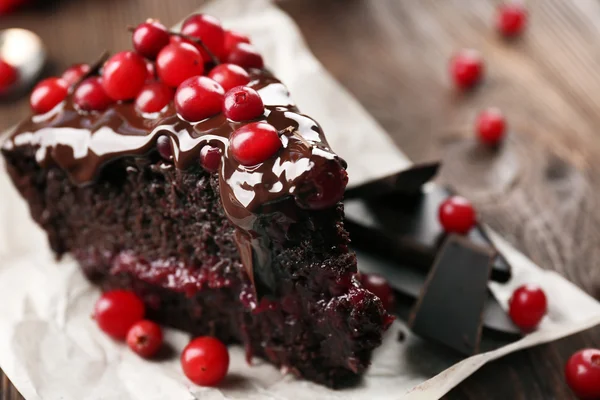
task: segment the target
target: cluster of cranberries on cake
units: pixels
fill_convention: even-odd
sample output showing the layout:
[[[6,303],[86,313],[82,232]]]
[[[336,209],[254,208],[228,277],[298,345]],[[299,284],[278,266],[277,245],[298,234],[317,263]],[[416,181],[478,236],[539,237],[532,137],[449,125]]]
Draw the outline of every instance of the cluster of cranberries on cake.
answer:
[[[224,29],[216,18],[195,14],[185,21],[180,33],[170,32],[156,20],[143,23],[133,30],[133,50],[116,53],[102,65],[75,65],[59,77],[44,79],[31,94],[31,106],[35,115],[21,124],[2,148],[12,180],[29,204],[33,218],[46,230],[52,248],[60,256],[68,251],[79,261],[87,277],[105,290],[127,289],[142,298],[148,319],[187,330],[194,335],[212,335],[227,343],[243,343],[249,361],[258,355],[290,373],[334,387],[354,382],[367,368],[372,353],[392,320],[378,297],[359,283],[354,253],[349,248],[349,237],[343,226],[342,198],[347,181],[344,161],[331,150],[318,123],[298,111],[284,85],[264,68],[262,57],[246,35]]]

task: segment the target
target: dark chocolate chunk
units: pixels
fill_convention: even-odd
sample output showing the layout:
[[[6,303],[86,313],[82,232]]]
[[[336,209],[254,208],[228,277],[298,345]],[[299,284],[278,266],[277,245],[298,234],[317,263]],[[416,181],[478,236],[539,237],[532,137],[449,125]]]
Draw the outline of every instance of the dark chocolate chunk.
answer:
[[[357,250],[358,266],[360,271],[370,273],[375,273],[385,277],[389,284],[394,289],[397,304],[396,313],[400,318],[408,319],[409,310],[413,305],[419,295],[426,280],[426,273],[422,269],[410,265],[402,264],[388,258],[372,253]],[[488,333],[494,333],[498,336],[514,338],[522,335],[521,331],[514,325],[506,313],[492,294],[488,290],[488,298],[485,304],[484,315],[483,319],[484,327]]]
[[[428,270],[433,262],[445,235],[438,221],[438,207],[451,194],[448,190],[436,185],[431,185],[419,195],[407,195],[400,193],[391,193],[376,199],[349,199],[345,201],[346,228],[350,233],[355,247],[382,254],[404,264],[410,264]],[[500,282],[507,282],[511,276],[511,267],[501,254],[497,254],[494,259],[491,279]],[[494,248],[483,227],[478,225],[467,236],[473,244]]]
[[[420,193],[422,186],[436,176],[440,166],[440,162],[428,162],[430,163],[417,164],[410,167],[397,173],[357,186],[348,187],[345,193],[345,199],[359,198],[363,199],[380,197],[386,195],[394,193],[401,193],[405,195],[412,195]]]
[[[477,246],[467,239],[456,235],[449,235],[439,253],[431,269],[410,319],[409,324],[413,332],[421,336],[441,343],[467,355],[477,354],[481,339],[482,323],[484,308],[487,297],[487,288],[494,252],[488,247]]]

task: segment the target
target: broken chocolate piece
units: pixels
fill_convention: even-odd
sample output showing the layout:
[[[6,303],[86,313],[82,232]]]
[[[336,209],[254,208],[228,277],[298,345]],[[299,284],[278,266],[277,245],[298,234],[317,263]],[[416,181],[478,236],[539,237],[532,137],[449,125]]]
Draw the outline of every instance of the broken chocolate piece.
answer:
[[[427,270],[431,267],[439,248],[446,235],[438,221],[438,207],[452,192],[437,185],[430,185],[420,194],[411,196],[401,193],[391,193],[378,198],[345,200],[346,226],[351,235],[355,247],[368,251],[380,253],[401,263],[417,266]],[[507,261],[500,253],[493,259],[492,280],[500,282],[507,282],[511,276],[511,268]],[[470,242],[493,249],[493,245],[483,227],[478,224],[467,236]]]
[[[440,166],[440,162],[428,162],[430,163],[417,164],[399,172],[379,179],[368,182],[358,186],[348,187],[345,193],[345,198],[348,199],[358,198],[362,199],[373,198],[395,193],[401,193],[405,195],[412,195],[420,193],[422,186],[436,176]]]
[[[397,306],[394,313],[401,318],[407,320],[409,316],[409,311],[413,306],[420,294],[426,280],[426,274],[423,269],[405,264],[401,264],[389,258],[373,253],[357,250],[358,267],[361,272],[372,273],[383,276],[394,290]],[[486,331],[500,337],[513,339],[522,336],[522,332],[512,322],[506,313],[490,291],[488,289],[488,298],[485,303],[483,321]]]
[[[487,296],[487,287],[493,259],[495,253],[488,247],[477,246],[465,238],[457,235],[449,235],[446,240],[429,274],[410,319],[409,324],[413,332],[421,336],[441,343],[467,355],[477,354],[481,338],[483,312]]]

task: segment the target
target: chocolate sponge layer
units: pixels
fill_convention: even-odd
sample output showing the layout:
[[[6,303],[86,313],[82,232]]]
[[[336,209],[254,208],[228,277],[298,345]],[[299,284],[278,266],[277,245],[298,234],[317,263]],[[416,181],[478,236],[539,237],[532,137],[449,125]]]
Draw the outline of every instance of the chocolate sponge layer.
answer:
[[[242,266],[234,238],[234,228],[225,215],[220,201],[217,177],[197,168],[181,171],[164,163],[153,153],[142,159],[123,158],[106,165],[95,183],[85,186],[74,185],[58,167],[40,168],[35,159],[35,148],[24,146],[3,151],[11,177],[30,207],[32,217],[47,232],[50,245],[58,256],[68,252],[73,253],[88,278],[105,289],[118,288],[132,289],[145,300],[150,318],[197,335],[214,335],[228,343],[243,343],[249,356],[259,356],[299,376],[334,387],[345,385],[356,380],[368,366],[372,350],[381,343],[381,335],[391,321],[378,298],[360,287],[355,278],[356,258],[348,248],[349,238],[343,227],[343,209],[341,204],[329,210],[315,211],[297,210],[297,223],[280,222],[275,215],[265,216],[263,228],[273,237],[269,249],[277,290],[258,304],[246,269]]]

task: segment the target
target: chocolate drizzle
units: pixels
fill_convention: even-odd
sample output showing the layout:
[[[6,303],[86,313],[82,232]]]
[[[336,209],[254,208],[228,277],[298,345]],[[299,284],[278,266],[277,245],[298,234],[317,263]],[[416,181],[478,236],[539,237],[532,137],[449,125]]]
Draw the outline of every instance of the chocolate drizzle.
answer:
[[[269,245],[273,237],[267,232],[270,228],[261,223],[261,218],[275,220],[282,227],[294,222],[297,207],[307,205],[298,197],[304,193],[319,190],[319,184],[315,182],[320,172],[328,173],[343,170],[345,163],[332,152],[317,122],[299,113],[284,85],[266,71],[252,70],[252,81],[247,85],[259,91],[265,105],[265,113],[262,119],[275,127],[280,133],[283,147],[277,155],[257,166],[247,167],[240,165],[231,154],[229,147],[229,135],[244,123],[230,121],[222,113],[197,123],[189,123],[178,117],[172,104],[159,113],[141,116],[132,103],[119,103],[100,113],[85,113],[77,110],[70,98],[47,114],[34,116],[23,122],[3,145],[4,151],[20,146],[35,146],[37,162],[43,167],[56,165],[65,170],[75,185],[91,184],[99,175],[101,168],[112,160],[123,157],[143,157],[153,151],[158,137],[165,134],[170,138],[173,149],[173,162],[176,168],[185,169],[198,164],[200,149],[207,144],[220,148],[223,157],[219,173],[220,195],[226,214],[236,228],[235,238],[244,264],[259,296],[277,291],[271,270]],[[296,199],[297,204],[290,205],[290,199]]]

